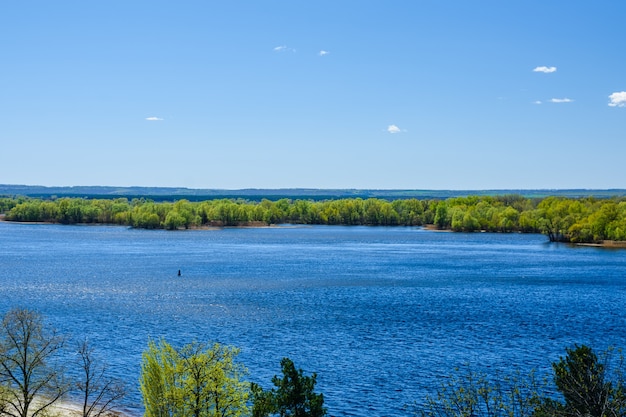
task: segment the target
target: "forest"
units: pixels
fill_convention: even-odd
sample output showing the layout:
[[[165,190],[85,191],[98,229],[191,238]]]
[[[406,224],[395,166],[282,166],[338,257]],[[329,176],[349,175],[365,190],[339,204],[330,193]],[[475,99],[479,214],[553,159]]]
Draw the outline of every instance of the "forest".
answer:
[[[253,226],[287,224],[323,225],[412,226],[426,226],[441,230],[460,232],[543,233],[553,242],[596,243],[611,241],[626,242],[626,197],[597,198],[593,197],[569,198],[561,196],[530,198],[518,195],[481,196],[473,195],[444,199],[420,199],[412,198],[391,200],[376,198],[344,198],[319,201],[283,198],[276,200],[217,199],[193,202],[186,199],[158,202],[144,198],[129,198],[95,199],[66,197],[45,199],[28,197],[12,197],[0,198],[0,212],[5,221],[26,222],[44,222],[64,224],[105,224],[122,225],[136,228],[173,230],[196,228]]]

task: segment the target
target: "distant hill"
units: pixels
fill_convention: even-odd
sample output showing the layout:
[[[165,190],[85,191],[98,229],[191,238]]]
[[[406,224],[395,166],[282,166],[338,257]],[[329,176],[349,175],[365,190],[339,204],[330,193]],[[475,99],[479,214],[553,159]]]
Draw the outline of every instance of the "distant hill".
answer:
[[[571,198],[575,198],[591,196],[602,198],[617,196],[626,196],[626,189],[607,189],[603,190],[589,189],[541,189],[537,190],[519,189],[487,190],[398,190],[364,189],[315,189],[307,188],[273,189],[242,189],[236,190],[180,188],[174,187],[129,187],[95,186],[52,187],[23,185],[12,185],[0,184],[0,195],[9,197],[22,196],[41,198],[68,197],[97,198],[144,198],[160,201],[187,199],[191,201],[197,201],[226,198],[239,198],[252,201],[257,201],[263,199],[276,200],[281,198],[319,200],[350,198],[377,198],[390,200],[411,198],[424,199],[442,199],[473,195],[479,196],[516,194],[529,198],[541,198],[549,196],[561,196]]]

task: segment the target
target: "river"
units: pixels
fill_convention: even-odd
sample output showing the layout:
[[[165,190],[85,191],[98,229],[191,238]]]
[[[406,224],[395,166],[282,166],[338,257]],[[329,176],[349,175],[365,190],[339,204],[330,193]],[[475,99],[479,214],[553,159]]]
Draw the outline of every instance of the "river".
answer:
[[[131,389],[123,410],[132,415],[142,415],[138,383],[141,355],[149,339],[163,337],[175,346],[196,341],[215,341],[241,348],[238,359],[249,369],[248,379],[269,388],[271,377],[280,372],[280,358],[289,357],[307,373],[318,373],[317,391],[323,392],[330,416],[407,416],[406,405],[421,401],[454,367],[469,364],[476,369],[507,372],[516,368],[549,373],[550,364],[575,344],[588,344],[599,351],[611,346],[626,347],[626,251],[548,243],[545,235],[444,233],[409,227],[350,227],[334,226],[251,228],[167,232],[130,229],[124,227],[15,224],[0,221],[0,314],[15,306],[39,310],[50,324],[77,339],[87,337],[110,367],[111,375],[124,379]]]

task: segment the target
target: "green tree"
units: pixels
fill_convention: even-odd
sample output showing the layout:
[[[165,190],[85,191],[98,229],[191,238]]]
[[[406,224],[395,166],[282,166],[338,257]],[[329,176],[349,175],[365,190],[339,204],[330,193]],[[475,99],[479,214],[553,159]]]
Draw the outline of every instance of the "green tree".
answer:
[[[465,206],[454,206],[449,209],[448,213],[450,220],[450,226],[453,231],[458,232],[463,231],[463,221],[465,214]]]
[[[13,198],[0,198],[0,213],[6,213],[18,204],[17,200]]]
[[[463,230],[467,232],[472,232],[480,230],[480,224],[478,220],[473,216],[472,216],[470,212],[466,212],[464,216],[463,217]]]
[[[434,224],[440,229],[444,229],[450,225],[450,220],[448,216],[448,208],[446,202],[441,201],[437,204],[436,208],[434,220]]]
[[[519,222],[519,212],[515,209],[511,207],[508,207],[503,210],[499,225],[501,232],[510,232],[515,229]]]
[[[282,377],[274,376],[271,380],[275,387],[269,391],[264,391],[257,385],[253,384],[253,417],[264,417],[272,415],[277,415],[281,417],[321,417],[327,415],[327,410],[323,405],[324,401],[323,394],[318,394],[314,392],[317,376],[314,372],[311,376],[304,376],[302,369],[296,369],[293,361],[288,358],[281,359]]]
[[[563,402],[550,398],[544,399],[536,411],[536,416],[581,417],[623,417],[626,413],[626,402],[623,377],[622,376],[622,362],[621,357],[618,365],[611,374],[616,380],[609,380],[608,367],[612,358],[610,350],[605,354],[602,362],[595,354],[590,347],[584,345],[566,349],[567,355],[551,365],[554,372],[554,382],[558,391],[562,396]]]
[[[236,417],[249,414],[248,400],[249,396],[249,384],[242,379],[246,372],[245,368],[234,360],[238,353],[237,349],[216,343],[210,346],[194,342],[177,350],[162,339],[159,344],[151,341],[143,356],[140,385],[147,417]]]
[[[394,209],[398,214],[400,219],[398,220],[401,224],[410,226],[419,225],[423,224],[422,215],[424,211],[422,204],[419,200],[415,199],[410,199],[406,200],[396,200],[392,202]]]
[[[158,345],[154,342],[150,341],[147,349],[143,354],[141,367],[140,388],[145,409],[145,417],[169,417],[177,415],[176,411],[177,407],[175,376],[176,376],[177,353],[173,347],[162,340]]]
[[[171,230],[175,230],[180,228],[184,226],[186,221],[184,217],[179,213],[175,210],[171,210],[167,215],[163,224],[166,229]]]
[[[425,403],[413,405],[414,415],[422,417],[529,417],[533,415],[534,407],[542,385],[532,373],[527,377],[523,377],[520,372],[509,375],[495,375],[491,376],[471,370],[469,366],[457,370],[439,386],[436,395],[427,397]]]
[[[289,212],[289,220],[294,223],[298,223],[307,224],[311,223],[312,219],[311,212],[311,207],[312,205],[310,201],[302,200],[296,200],[291,206]]]
[[[233,417],[245,415],[250,411],[247,405],[249,395],[249,384],[241,379],[247,373],[244,367],[234,361],[239,352],[237,348],[221,345],[216,343],[209,347],[202,344],[193,343],[184,347],[180,352],[182,371],[185,376],[183,387],[183,408],[187,412],[184,414],[196,417],[205,416]]]
[[[63,382],[61,369],[53,364],[57,355],[64,345],[65,338],[57,334],[55,330],[45,325],[42,318],[38,313],[25,309],[14,309],[6,313],[2,321],[2,331],[0,335],[0,381],[9,394],[5,407],[4,414],[13,417],[35,417],[43,414],[68,391],[68,386]],[[35,402],[36,397],[44,401]]]
[[[174,203],[174,211],[178,213],[183,219],[183,224],[186,229],[192,226],[201,224],[201,218],[196,212],[195,208],[196,206],[185,199],[179,200]]]

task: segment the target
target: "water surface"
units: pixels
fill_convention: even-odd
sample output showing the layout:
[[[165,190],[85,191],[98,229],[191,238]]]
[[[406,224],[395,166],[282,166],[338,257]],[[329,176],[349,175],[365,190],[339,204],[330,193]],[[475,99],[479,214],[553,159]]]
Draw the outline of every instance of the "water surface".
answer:
[[[87,336],[111,366],[114,374],[127,380],[133,391],[124,405],[132,413],[141,415],[141,400],[137,389],[141,355],[149,338],[164,337],[176,346],[196,340],[226,343],[241,348],[240,360],[250,369],[249,379],[269,387],[271,377],[279,372],[281,357],[288,357],[307,372],[318,372],[318,390],[324,393],[331,416],[407,416],[404,405],[421,400],[453,367],[469,363],[479,369],[507,371],[515,367],[548,371],[551,362],[564,354],[564,348],[584,342],[599,350],[612,346],[626,347],[626,317],[623,312],[626,292],[626,251],[550,244],[540,235],[442,233],[407,227],[389,228],[323,226],[166,232],[103,226],[26,225],[1,222],[0,227],[0,313],[17,306],[39,310],[60,330],[78,337]]]

